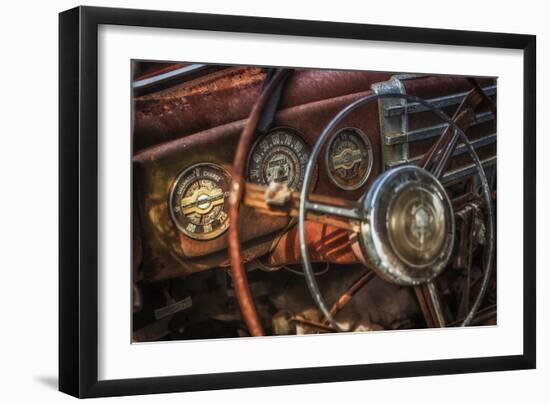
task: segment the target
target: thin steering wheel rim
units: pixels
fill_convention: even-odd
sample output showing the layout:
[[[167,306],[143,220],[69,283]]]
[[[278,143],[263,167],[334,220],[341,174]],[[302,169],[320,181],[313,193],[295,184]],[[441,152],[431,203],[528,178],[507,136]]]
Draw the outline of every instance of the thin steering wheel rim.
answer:
[[[416,102],[427,108],[456,131],[461,139],[474,163],[480,180],[487,209],[487,226],[489,243],[484,252],[484,263],[483,278],[480,289],[470,310],[460,325],[462,327],[469,325],[478,309],[486,292],[489,282],[494,250],[494,225],[491,193],[481,161],[463,130],[443,111],[417,96],[398,93],[387,93],[385,94],[373,94],[362,97],[340,110],[324,129],[313,148],[306,167],[300,195],[301,202],[299,207],[298,224],[302,265],[308,288],[317,306],[333,328],[339,332],[343,331],[329,311],[321,294],[312,266],[306,241],[305,221],[309,203],[308,198],[309,191],[312,181],[315,164],[322,148],[338,124],[350,113],[362,106],[378,99],[393,98],[403,99],[407,102]]]

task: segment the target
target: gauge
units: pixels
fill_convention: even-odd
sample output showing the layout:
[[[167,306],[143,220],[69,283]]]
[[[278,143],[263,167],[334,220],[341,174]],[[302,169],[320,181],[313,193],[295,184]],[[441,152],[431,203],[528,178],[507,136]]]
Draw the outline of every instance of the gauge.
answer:
[[[228,208],[228,198],[231,181],[230,175],[220,166],[209,163],[200,163],[186,169],[178,175],[172,187],[169,203],[171,216],[178,229],[191,238],[201,240],[210,240],[220,235],[229,227]]]
[[[355,190],[362,186],[366,181],[369,175],[373,164],[372,149],[369,138],[361,131],[355,128],[343,128],[333,136],[327,148],[326,163],[329,176],[336,185],[345,190]]]
[[[291,190],[296,190],[300,189],[304,176],[305,168],[309,158],[309,154],[307,146],[300,136],[293,130],[286,128],[276,129],[262,137],[253,147],[248,164],[248,176],[250,181],[262,184],[268,184],[272,182],[286,182]]]

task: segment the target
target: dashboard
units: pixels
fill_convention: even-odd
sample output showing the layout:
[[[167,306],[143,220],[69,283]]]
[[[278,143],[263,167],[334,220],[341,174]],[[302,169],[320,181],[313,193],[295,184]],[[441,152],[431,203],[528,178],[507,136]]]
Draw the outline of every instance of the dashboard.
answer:
[[[182,81],[148,90],[137,87],[133,101],[134,115],[133,137],[134,147],[134,277],[151,281],[184,276],[202,270],[229,266],[228,245],[228,202],[235,151],[248,114],[261,90],[268,71],[257,67],[218,66],[199,70]],[[295,70],[286,84],[271,127],[257,135],[246,162],[246,180],[265,185],[271,182],[285,182],[293,191],[300,190],[310,151],[324,128],[336,113],[355,100],[372,93],[376,84],[390,81],[390,74],[366,72],[314,70]],[[403,163],[399,158],[392,158],[406,143],[411,161],[424,153],[435,140],[421,133],[426,127],[433,128],[436,118],[421,111],[407,118],[408,133],[420,133],[418,142],[388,142],[378,103],[371,103],[348,115],[339,125],[316,163],[312,193],[358,201],[368,190],[374,180],[388,167]],[[271,263],[284,264],[293,263],[299,256],[296,251],[282,253],[276,249],[296,249],[296,240],[287,240],[293,233],[293,218],[263,215],[242,204],[239,213],[243,259],[247,262],[270,253]],[[445,98],[464,91],[469,87],[466,79],[416,75],[401,79],[407,92],[429,99]],[[161,65],[162,71],[136,71],[137,84],[166,71],[188,68],[191,64]],[[320,254],[317,259],[343,263],[356,261],[352,254]],[[494,143],[479,144],[482,155],[495,154]],[[480,121],[477,128],[480,138],[492,122]],[[319,234],[327,228],[311,228],[312,242],[319,241]],[[462,157],[457,155],[451,168],[460,166]],[[456,103],[441,106],[451,112]],[[486,86],[492,84],[489,79],[482,82]]]

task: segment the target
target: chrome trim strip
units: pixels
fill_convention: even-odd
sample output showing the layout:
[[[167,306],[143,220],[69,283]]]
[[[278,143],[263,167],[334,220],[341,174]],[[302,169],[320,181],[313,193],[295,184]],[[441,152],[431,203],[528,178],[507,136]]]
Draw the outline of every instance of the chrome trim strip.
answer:
[[[497,139],[497,133],[493,133],[486,136],[477,139],[470,142],[473,147],[477,149],[488,145],[496,143]],[[464,143],[460,143],[457,147],[453,153],[453,157],[467,153],[468,149]]]
[[[400,143],[418,141],[441,135],[448,126],[446,123],[436,125],[418,129],[406,133],[390,136],[384,136],[384,144],[388,145],[392,145]],[[494,120],[494,115],[490,112],[484,112],[482,113],[476,114],[475,119],[472,125],[478,125],[489,121]]]
[[[407,114],[391,116],[386,115],[387,109],[395,107],[406,108],[407,103],[405,98],[378,98],[379,122],[382,147],[382,161],[384,169],[388,168],[390,163],[409,159],[409,147],[407,143],[399,143],[395,145],[384,145],[384,139],[402,135],[408,132],[408,118]],[[402,82],[400,81],[399,76],[392,76],[389,80],[373,84],[371,88],[374,93],[378,95],[385,94],[406,94],[406,90]]]
[[[488,135],[471,141],[471,145],[476,149],[491,144],[496,143],[497,139],[497,134],[493,133]],[[423,153],[421,155],[411,158],[405,161],[398,161],[390,163],[389,166],[391,168],[403,165],[415,163],[419,161],[423,157]],[[452,156],[455,157],[467,153],[468,149],[464,143],[460,143],[455,149]]]
[[[454,170],[447,173],[443,176],[441,180],[442,184],[448,184],[472,175],[477,173],[477,169],[474,163]],[[481,161],[483,168],[486,169],[495,165],[496,163],[496,156],[494,156]]]
[[[186,66],[167,72],[143,79],[134,81],[132,84],[132,88],[135,90],[140,90],[151,86],[160,84],[167,81],[174,79],[180,76],[184,76],[189,74],[194,73],[209,66],[205,64],[192,64],[187,66]]]
[[[397,105],[388,107],[385,112],[386,117],[390,117],[402,115],[406,113],[416,113],[426,111],[428,110],[428,108],[418,103],[410,103],[406,105]],[[453,105],[459,104],[469,92],[459,93],[426,100],[435,107],[442,108]],[[495,95],[497,87],[496,85],[492,85],[483,88],[483,91],[489,96]]]
[[[429,75],[425,74],[405,73],[401,73],[403,74],[396,74],[391,77],[401,81],[416,79],[422,78],[429,77]]]

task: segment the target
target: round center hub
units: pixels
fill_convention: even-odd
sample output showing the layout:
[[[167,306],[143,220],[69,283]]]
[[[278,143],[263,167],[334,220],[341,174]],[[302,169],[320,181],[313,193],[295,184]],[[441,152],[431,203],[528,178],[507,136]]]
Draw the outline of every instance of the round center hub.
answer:
[[[388,236],[393,248],[402,260],[413,266],[423,266],[430,265],[439,255],[445,240],[446,228],[444,206],[441,200],[428,190],[413,184],[401,191],[395,198],[388,211]]]
[[[403,285],[416,285],[430,281],[444,269],[451,255],[454,239],[454,215],[450,201],[445,190],[438,180],[427,171],[415,166],[403,166],[385,172],[374,182],[364,200],[364,209],[368,219],[362,225],[360,244],[366,263],[380,275],[386,279]]]

